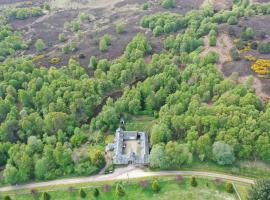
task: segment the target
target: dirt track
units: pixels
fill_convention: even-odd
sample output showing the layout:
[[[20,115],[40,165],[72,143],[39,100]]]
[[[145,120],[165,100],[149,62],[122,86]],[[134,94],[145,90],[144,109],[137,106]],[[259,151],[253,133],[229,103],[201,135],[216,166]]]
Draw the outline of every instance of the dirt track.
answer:
[[[84,183],[95,182],[105,181],[120,180],[133,178],[137,178],[157,176],[183,175],[186,176],[196,176],[205,177],[218,178],[233,181],[235,181],[247,184],[254,184],[254,180],[235,176],[217,173],[212,172],[194,171],[165,171],[151,172],[147,172],[133,166],[129,166],[125,168],[120,168],[116,169],[114,173],[106,175],[98,175],[87,177],[73,178],[67,179],[63,179],[51,181],[37,183],[33,183],[21,185],[1,187],[0,192],[5,192],[15,190],[26,189],[30,189],[44,187],[48,186],[67,185]]]

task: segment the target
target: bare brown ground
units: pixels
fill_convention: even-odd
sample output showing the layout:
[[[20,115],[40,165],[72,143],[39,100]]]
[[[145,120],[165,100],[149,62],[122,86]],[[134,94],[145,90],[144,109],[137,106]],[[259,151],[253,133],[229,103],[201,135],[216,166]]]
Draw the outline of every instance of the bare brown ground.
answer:
[[[223,65],[231,60],[229,52],[230,48],[234,47],[230,37],[227,34],[223,33],[219,35],[217,39],[217,45],[213,47],[209,46],[209,40],[208,36],[205,36],[204,39],[204,49],[201,53],[200,55],[203,56],[212,51],[217,53],[219,54],[219,58],[218,65],[217,65],[219,70],[222,71],[223,67]]]
[[[226,10],[231,8],[233,4],[233,1],[231,0],[215,0],[214,2],[214,6],[213,4],[215,10],[219,11],[222,10]]]

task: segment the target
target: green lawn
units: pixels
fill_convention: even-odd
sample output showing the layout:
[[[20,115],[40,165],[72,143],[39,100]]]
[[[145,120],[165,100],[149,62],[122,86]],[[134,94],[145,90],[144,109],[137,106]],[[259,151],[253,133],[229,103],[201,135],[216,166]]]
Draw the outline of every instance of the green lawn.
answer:
[[[149,133],[151,128],[155,121],[155,118],[150,116],[144,115],[139,115],[137,116],[132,116],[130,120],[128,121],[127,121],[125,126],[126,130],[137,131],[145,131]]]
[[[178,170],[186,170],[205,171],[218,172],[240,176],[251,178],[258,178],[269,177],[270,175],[270,165],[265,163],[262,163],[258,161],[252,161],[248,162],[240,161],[236,162],[234,165],[230,166],[222,166],[215,163],[211,161],[202,162],[197,160],[194,160],[190,166],[182,167]]]
[[[99,187],[100,195],[97,199],[93,197],[92,188],[86,188],[87,197],[84,199],[114,200],[118,199],[127,200],[154,200],[158,199],[167,200],[175,199],[188,200],[217,200],[215,199],[224,200],[237,200],[236,194],[230,194],[225,191],[224,183],[218,184],[214,181],[209,179],[203,179],[199,178],[197,179],[198,183],[198,187],[190,187],[190,178],[186,177],[184,179],[181,183],[177,183],[174,176],[169,178],[165,178],[159,181],[161,189],[158,193],[153,192],[149,185],[149,188],[144,189],[136,182],[129,184],[127,182],[123,182],[125,190],[125,196],[120,198],[115,195],[115,187],[113,184],[108,192],[103,192],[103,187]],[[77,189],[71,192],[67,189],[57,191],[49,192],[53,200],[80,200],[79,193]],[[30,200],[39,199],[39,197],[34,198],[29,194],[16,194],[16,200]],[[14,198],[14,193],[11,193],[11,197]],[[149,184],[151,181],[149,179]]]

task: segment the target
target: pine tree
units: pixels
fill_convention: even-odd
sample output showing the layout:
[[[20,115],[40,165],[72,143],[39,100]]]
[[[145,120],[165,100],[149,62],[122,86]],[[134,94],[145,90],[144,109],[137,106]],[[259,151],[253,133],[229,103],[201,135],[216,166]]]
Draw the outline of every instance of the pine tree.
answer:
[[[193,176],[191,179],[191,183],[190,181],[191,186],[196,187],[197,187],[198,184],[196,178]]]
[[[152,186],[151,186],[153,191],[157,192],[161,190],[159,189],[161,189],[159,184],[157,180],[155,180],[152,182]]]
[[[96,188],[94,188],[93,195],[94,197],[98,197],[100,193],[98,189]]]
[[[79,191],[79,194],[81,198],[85,198],[86,196],[86,191],[85,193],[84,189],[81,188]]]
[[[50,200],[51,198],[51,197],[47,192],[43,192],[42,194],[42,198],[40,199],[45,200]]]
[[[122,184],[121,183],[117,183],[116,188],[116,195],[119,196],[124,196],[125,194],[125,192]]]

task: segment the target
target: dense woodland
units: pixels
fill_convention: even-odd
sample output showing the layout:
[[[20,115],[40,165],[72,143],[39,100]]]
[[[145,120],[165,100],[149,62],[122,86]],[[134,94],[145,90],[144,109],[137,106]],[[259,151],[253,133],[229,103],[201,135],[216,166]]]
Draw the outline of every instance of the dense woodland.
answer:
[[[165,35],[164,47],[166,51],[153,55],[151,46],[146,37],[140,33],[136,35],[126,48],[122,56],[115,60],[99,59],[92,56],[88,67],[94,71],[94,77],[89,76],[76,60],[71,58],[67,66],[46,68],[34,66],[32,56],[13,57],[17,51],[28,48],[27,42],[23,41],[21,33],[12,30],[8,23],[12,18],[24,19],[30,16],[42,16],[42,10],[36,8],[30,11],[26,9],[13,10],[3,13],[0,32],[0,72],[0,166],[5,166],[4,175],[5,182],[13,184],[33,180],[45,180],[68,175],[87,175],[97,173],[105,164],[103,149],[106,135],[115,131],[122,116],[128,120],[130,115],[150,115],[157,119],[151,130],[150,137],[152,148],[150,156],[150,167],[164,169],[177,168],[190,163],[197,157],[201,162],[212,160],[221,165],[232,165],[236,159],[253,160],[258,158],[266,162],[270,162],[270,104],[261,100],[255,93],[251,77],[243,84],[238,84],[238,74],[225,78],[215,65],[220,56],[214,52],[210,52],[204,57],[199,56],[203,45],[202,36],[209,35],[212,41],[210,45],[215,46],[215,41],[219,31],[218,26],[222,23],[235,24],[238,18],[270,14],[270,4],[249,4],[243,1],[235,1],[232,10],[216,12],[212,7],[191,11],[184,16],[173,13],[158,13],[143,17],[140,22],[141,26],[152,30],[154,36]],[[123,90],[123,95],[115,101],[109,97],[99,114],[95,116],[95,108],[109,95],[118,90]],[[85,154],[76,154],[77,149],[89,144],[91,150]],[[108,38],[104,37],[100,42],[100,46],[108,45]],[[152,56],[151,63],[146,63],[144,57]],[[234,52],[239,53],[235,47]]]

